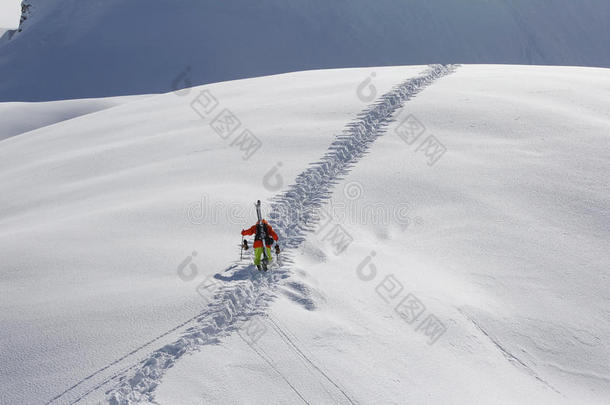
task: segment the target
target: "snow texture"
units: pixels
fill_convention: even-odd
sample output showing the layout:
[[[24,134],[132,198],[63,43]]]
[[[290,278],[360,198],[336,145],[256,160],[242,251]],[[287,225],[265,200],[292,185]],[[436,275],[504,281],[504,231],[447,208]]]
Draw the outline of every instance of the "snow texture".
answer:
[[[369,109],[363,112],[331,146],[328,153],[312,168],[308,169],[296,178],[296,182],[286,192],[274,199],[270,209],[269,218],[276,224],[277,232],[289,252],[299,247],[305,239],[306,232],[315,229],[317,215],[321,206],[328,197],[331,189],[341,177],[347,174],[349,167],[358,161],[378,136],[382,136],[393,115],[407,101],[439,78],[453,72],[454,66],[432,66],[418,77],[407,80],[385,95]],[[260,313],[267,305],[278,282],[287,277],[287,266],[272,272],[270,277],[249,279],[245,282],[224,287],[214,299],[210,309],[197,317],[195,325],[190,327],[180,339],[158,350],[149,358],[143,361],[121,386],[111,392],[110,404],[115,405],[148,399],[164,374],[165,370],[171,367],[178,358],[200,346],[216,342],[219,335],[223,335],[247,321],[252,314]],[[252,265],[237,269],[238,273],[251,271]],[[282,263],[290,264],[289,255]]]
[[[82,100],[83,115],[58,117],[0,141],[0,338],[1,342],[0,403],[94,404],[100,402],[172,404],[227,403],[391,403],[606,404],[610,395],[608,304],[608,190],[610,113],[607,108],[610,77],[607,69],[566,67],[481,66],[464,65],[311,71],[220,83],[137,99],[99,100],[100,111],[91,100]],[[238,230],[252,223],[256,198],[265,202],[264,211],[281,236],[283,265],[263,275],[238,260]],[[225,139],[192,108],[194,98],[211,95],[263,142],[258,152],[248,158],[233,137]],[[342,204],[357,212],[360,203],[379,211],[408,207],[408,218],[372,222],[333,214],[332,224],[341,225],[354,238],[340,253],[319,226],[328,222],[314,209]],[[40,114],[79,110],[78,101],[0,105],[13,116],[37,107]],[[198,209],[206,207],[248,207],[236,221],[202,215]],[[433,314],[447,327],[443,336],[431,336],[421,322]],[[404,305],[407,298],[426,306],[419,320],[410,319]],[[421,148],[433,136],[445,145],[442,156]],[[252,324],[267,332],[254,342],[249,332]],[[185,280],[180,268],[196,269],[197,278]]]

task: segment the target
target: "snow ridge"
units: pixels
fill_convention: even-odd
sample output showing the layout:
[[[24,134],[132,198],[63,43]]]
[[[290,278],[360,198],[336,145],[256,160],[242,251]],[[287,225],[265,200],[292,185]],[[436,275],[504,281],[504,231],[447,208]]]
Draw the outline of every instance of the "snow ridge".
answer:
[[[318,373],[338,390],[341,394],[350,404],[354,404],[355,402],[337,382],[335,381],[312,360],[312,358],[303,352],[295,342],[297,336],[289,336],[288,332],[280,325],[280,321],[268,315],[268,321],[270,322],[271,326],[278,334],[285,343],[294,351],[296,355],[300,357],[314,370]]]
[[[153,393],[168,368],[185,354],[202,348],[237,330],[255,315],[262,315],[274,297],[274,292],[282,280],[290,276],[285,266],[265,274],[255,274],[249,278],[242,275],[252,273],[251,266],[233,264],[222,273],[235,269],[231,277],[224,276],[220,273],[215,275],[216,280],[226,281],[215,293],[209,306],[200,314],[127,355],[133,355],[162,337],[172,335],[177,330],[193,323],[178,339],[151,353],[137,364],[118,370],[119,378],[116,374],[101,373],[106,379],[71,403],[78,402],[91,392],[111,382],[118,383],[106,393],[111,405],[121,405],[144,401],[153,401]],[[360,113],[356,120],[348,125],[342,134],[338,135],[323,158],[298,176],[295,183],[285,192],[272,200],[269,216],[285,246],[283,264],[291,263],[290,253],[304,241],[306,233],[311,232],[319,220],[317,212],[329,197],[333,187],[366,152],[373,142],[384,133],[393,116],[404,104],[438,79],[456,71],[457,65],[432,65],[418,76],[403,82],[384,95],[372,106]],[[351,403],[352,401],[342,389],[335,385]]]
[[[472,317],[460,309],[459,311],[495,346],[510,363],[526,371],[527,373],[546,386],[561,395],[561,392],[559,391],[545,380],[540,377],[535,371],[522,360],[510,351],[495,338]]]

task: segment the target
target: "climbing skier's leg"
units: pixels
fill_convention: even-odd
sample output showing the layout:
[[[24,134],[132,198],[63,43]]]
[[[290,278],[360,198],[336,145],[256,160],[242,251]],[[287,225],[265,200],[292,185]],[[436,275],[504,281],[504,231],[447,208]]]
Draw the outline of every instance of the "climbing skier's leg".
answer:
[[[266,252],[268,260],[268,263],[271,263],[273,260],[272,252],[271,251],[271,247],[266,247]]]
[[[263,248],[261,247],[256,247],[254,250],[254,264],[257,266],[259,266],[261,262],[261,257],[263,252]]]

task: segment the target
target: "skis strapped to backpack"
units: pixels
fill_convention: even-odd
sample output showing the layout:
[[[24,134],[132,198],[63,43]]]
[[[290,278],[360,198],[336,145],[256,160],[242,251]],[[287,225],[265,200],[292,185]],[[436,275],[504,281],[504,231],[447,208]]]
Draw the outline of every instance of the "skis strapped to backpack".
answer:
[[[263,244],[263,258],[261,263],[264,271],[267,271],[267,265],[269,260],[266,249],[266,243],[267,239],[266,228],[262,222],[261,205],[261,201],[259,200],[255,203],[258,221],[257,224],[258,230],[257,230],[260,234]]]

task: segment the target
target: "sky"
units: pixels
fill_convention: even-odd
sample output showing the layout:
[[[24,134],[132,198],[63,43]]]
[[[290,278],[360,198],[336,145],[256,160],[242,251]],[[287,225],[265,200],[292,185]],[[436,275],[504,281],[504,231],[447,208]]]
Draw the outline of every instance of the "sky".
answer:
[[[21,0],[0,0],[0,31],[3,31],[3,29],[14,29],[18,27],[20,15],[21,4]]]

